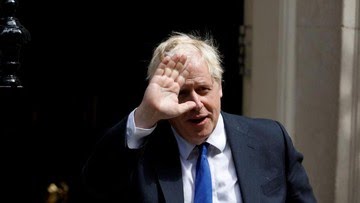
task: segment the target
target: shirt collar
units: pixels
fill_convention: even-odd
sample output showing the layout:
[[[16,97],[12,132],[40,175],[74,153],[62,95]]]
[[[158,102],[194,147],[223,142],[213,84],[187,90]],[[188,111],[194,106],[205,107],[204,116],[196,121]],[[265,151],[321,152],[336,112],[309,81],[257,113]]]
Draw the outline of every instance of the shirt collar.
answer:
[[[218,151],[218,153],[222,152],[225,148],[226,143],[226,139],[224,125],[223,119],[221,114],[219,114],[219,117],[215,128],[206,141],[207,142]],[[188,159],[191,153],[196,145],[192,144],[188,142],[183,138],[172,128],[172,130],[174,134],[177,141],[178,147],[179,149],[180,155],[184,160]]]

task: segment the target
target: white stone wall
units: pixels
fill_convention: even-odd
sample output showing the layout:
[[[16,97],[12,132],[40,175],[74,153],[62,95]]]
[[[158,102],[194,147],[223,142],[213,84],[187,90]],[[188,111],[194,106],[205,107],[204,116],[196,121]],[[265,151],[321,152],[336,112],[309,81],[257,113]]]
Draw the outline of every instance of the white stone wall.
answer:
[[[345,174],[339,174],[338,152],[347,147],[346,143],[339,146],[339,133],[340,85],[340,80],[343,66],[341,60],[343,53],[342,46],[343,42],[342,29],[343,1],[333,0],[245,0],[245,22],[249,31],[246,64],[252,74],[244,76],[244,114],[254,117],[266,117],[282,121],[290,132],[296,146],[304,155],[304,165],[309,175],[310,180],[319,203],[331,203],[336,201],[336,195],[347,193],[343,196],[348,197],[349,193],[337,191],[336,185],[338,180],[343,181],[342,185],[349,185],[349,181],[340,178]],[[289,11],[294,7],[295,21],[291,20],[293,16]],[[356,166],[346,171],[348,175],[353,172]],[[359,154],[357,149],[353,150],[354,157]],[[347,203],[347,199],[342,198],[338,202]],[[348,165],[351,166],[348,154]],[[359,28],[354,27],[353,33]],[[351,9],[359,9],[359,6],[355,7]]]
[[[315,0],[302,0],[297,2],[297,26],[296,57],[295,112],[295,130],[296,144],[299,150],[305,155],[304,164],[308,171],[314,190],[319,202],[329,203],[334,202],[335,180],[337,148],[338,115],[339,103],[339,90],[341,47],[341,17],[342,1]]]

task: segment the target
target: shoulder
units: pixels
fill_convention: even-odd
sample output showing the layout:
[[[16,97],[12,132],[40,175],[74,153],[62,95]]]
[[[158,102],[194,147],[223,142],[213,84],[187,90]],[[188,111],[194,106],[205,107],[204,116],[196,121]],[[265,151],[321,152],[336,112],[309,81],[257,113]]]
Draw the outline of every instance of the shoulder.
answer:
[[[240,132],[248,137],[259,141],[260,142],[268,142],[272,143],[275,142],[280,143],[284,143],[284,139],[289,136],[288,135],[285,129],[281,123],[277,121],[272,119],[262,118],[253,118],[245,116],[232,114],[224,112],[220,113],[222,114],[224,121],[225,128],[229,131],[236,132]]]
[[[221,112],[222,116],[223,116],[224,122],[233,125],[239,125],[250,130],[255,130],[253,129],[262,130],[269,130],[282,131],[282,124],[276,120],[264,118],[253,118],[245,116],[233,114],[225,112]]]

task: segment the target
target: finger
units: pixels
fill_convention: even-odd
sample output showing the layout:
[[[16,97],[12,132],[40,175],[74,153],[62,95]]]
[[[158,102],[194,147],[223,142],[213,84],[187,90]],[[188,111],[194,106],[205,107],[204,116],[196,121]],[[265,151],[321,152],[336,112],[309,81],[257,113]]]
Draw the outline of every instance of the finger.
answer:
[[[185,65],[179,73],[179,77],[182,77],[187,78],[189,74],[189,72],[187,67],[188,67],[192,64],[189,63],[185,68]]]
[[[165,72],[162,74],[172,78],[174,81],[179,76],[180,72],[182,72],[184,68],[184,64],[186,61],[186,57],[187,56],[183,55],[174,54],[171,58],[167,65],[166,69],[165,67]]]
[[[164,74],[166,66],[169,62],[171,59],[171,57],[169,56],[165,56],[160,63],[155,71],[154,75],[160,75],[160,76]]]
[[[162,59],[162,63],[167,64],[171,59],[171,57],[170,56],[166,56]]]
[[[160,63],[154,74],[155,75],[160,75],[160,76],[164,74],[166,66],[164,63]]]
[[[181,88],[185,82],[185,78],[181,77],[177,77],[175,81],[176,82],[178,83]]]
[[[179,59],[179,55],[175,53],[175,54],[171,56],[171,60],[177,62],[178,62]]]
[[[185,70],[178,74],[180,75],[175,79],[175,83],[176,82],[178,83],[180,87],[184,85],[186,78],[188,77],[189,73],[187,69],[183,69]]]
[[[179,59],[179,62],[183,64],[185,68],[185,66],[186,62],[188,58],[186,55],[181,55]]]
[[[177,69],[173,69],[173,71],[172,71],[170,76],[175,82],[176,80],[176,79],[179,75],[179,71]]]
[[[164,70],[163,76],[164,75],[170,77],[171,77],[171,73],[172,73],[174,68],[176,64],[173,60],[170,60],[166,66]]]
[[[185,55],[181,55],[181,56],[176,59],[178,59],[176,64],[175,69],[179,71],[177,72],[182,72],[185,67],[186,59],[187,61],[187,56]]]
[[[171,78],[175,81],[176,81],[176,79],[180,74],[183,70],[184,68],[184,64],[180,61],[177,63],[176,64],[171,74]]]
[[[175,67],[172,72],[171,77],[175,82],[177,78],[180,74],[185,68],[185,64],[187,60],[187,56],[186,55],[182,55],[178,57],[178,61],[175,66]]]

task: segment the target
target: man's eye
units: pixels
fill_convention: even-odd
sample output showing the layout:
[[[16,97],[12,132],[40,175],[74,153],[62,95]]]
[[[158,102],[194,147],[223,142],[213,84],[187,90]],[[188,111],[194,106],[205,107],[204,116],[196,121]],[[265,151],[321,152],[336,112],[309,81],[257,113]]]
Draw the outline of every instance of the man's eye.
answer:
[[[199,94],[203,94],[209,92],[210,90],[210,88],[204,87],[200,87],[202,88],[198,88],[197,91]]]

